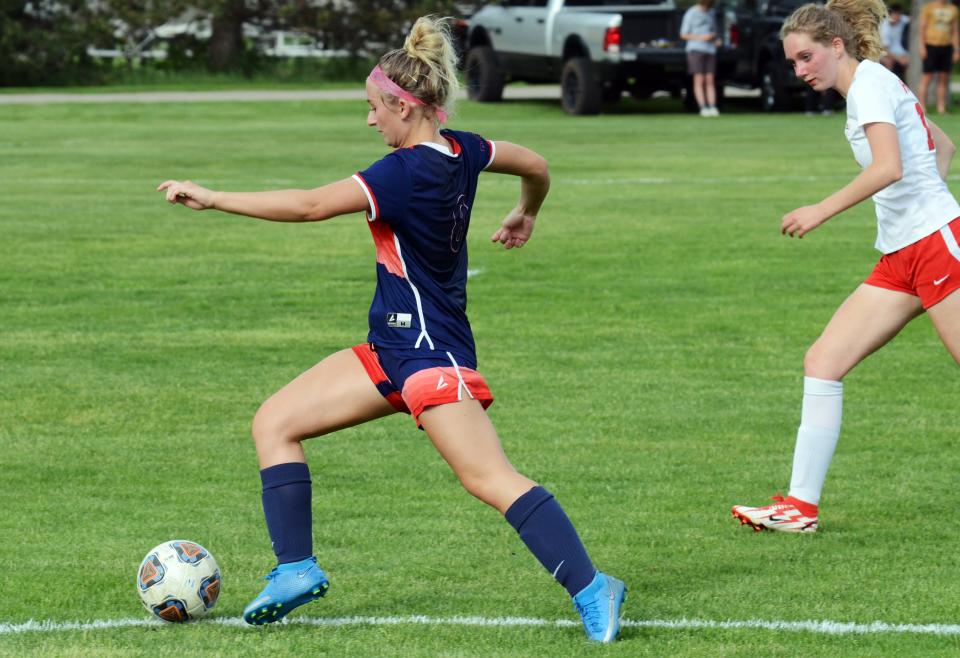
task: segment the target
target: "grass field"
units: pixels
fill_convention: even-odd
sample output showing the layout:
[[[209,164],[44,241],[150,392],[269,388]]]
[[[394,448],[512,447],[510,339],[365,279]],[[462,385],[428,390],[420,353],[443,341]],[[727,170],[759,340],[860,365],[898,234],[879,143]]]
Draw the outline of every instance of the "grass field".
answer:
[[[873,207],[864,203],[799,242],[778,235],[781,214],[833,191],[857,173],[838,116],[733,114],[710,120],[633,105],[599,118],[567,118],[554,103],[463,104],[451,125],[535,147],[552,163],[553,187],[531,244],[507,253],[486,241],[517,196],[517,180],[484,174],[472,219],[470,309],[482,370],[498,398],[490,413],[516,466],[558,495],[599,566],[625,580],[631,590],[623,616],[629,621],[804,621],[949,625],[952,634],[871,631],[841,634],[759,628],[628,625],[613,647],[587,646],[567,598],[497,513],[470,499],[407,416],[396,416],[307,443],[314,484],[315,548],[333,583],[329,596],[291,615],[292,624],[258,630],[232,624],[274,563],[262,516],[250,421],[261,400],[326,354],[363,341],[375,270],[371,238],[360,215],[307,225],[285,225],[170,207],[153,190],[159,181],[176,176],[231,190],[306,187],[348,176],[386,152],[378,134],[364,126],[364,102],[0,107],[0,474],[0,655],[88,656],[257,655],[412,656],[954,656],[960,653],[957,506],[956,370],[925,317],[847,377],[844,431],[825,491],[822,533],[805,537],[751,533],[728,516],[732,503],[760,503],[787,484],[800,402],[803,353],[841,301],[875,263]],[[217,555],[225,581],[213,624],[132,626],[128,620],[147,619],[134,590],[135,571],[148,548],[171,537],[197,540]],[[549,625],[412,624],[410,616],[547,619]],[[69,621],[122,623],[119,627],[60,627]],[[30,619],[55,623],[46,630],[24,630]],[[946,116],[940,125],[956,136],[960,120]]]

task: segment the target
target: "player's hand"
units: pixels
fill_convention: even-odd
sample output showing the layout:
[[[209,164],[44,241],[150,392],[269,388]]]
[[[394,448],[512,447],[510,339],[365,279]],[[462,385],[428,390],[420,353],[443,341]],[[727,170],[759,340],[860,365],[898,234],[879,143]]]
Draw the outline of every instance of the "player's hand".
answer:
[[[491,242],[500,242],[507,249],[522,247],[530,238],[534,228],[536,216],[522,211],[518,208],[514,208],[502,222],[500,227],[491,237]]]
[[[953,63],[957,63],[960,62],[960,49],[953,49],[952,58]]]
[[[165,197],[167,201],[174,204],[179,203],[193,209],[200,210],[212,208],[214,192],[208,189],[188,181],[167,180],[158,186],[157,191],[165,192]]]
[[[794,210],[783,216],[781,227],[781,234],[793,237],[801,238],[808,233],[826,221],[827,218],[817,205],[811,205],[802,207]]]
[[[921,44],[919,47],[919,55],[921,60],[928,58],[927,57],[927,50],[925,46],[926,45]]]

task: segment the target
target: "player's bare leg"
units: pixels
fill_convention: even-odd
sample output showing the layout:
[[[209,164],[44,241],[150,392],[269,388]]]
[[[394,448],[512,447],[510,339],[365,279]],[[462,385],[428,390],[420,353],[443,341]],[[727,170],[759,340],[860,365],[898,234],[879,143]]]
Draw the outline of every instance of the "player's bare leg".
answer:
[[[818,507],[822,488],[839,436],[842,407],[842,378],[860,362],[892,339],[908,323],[923,312],[919,299],[911,295],[863,284],[854,291],[837,310],[819,338],[807,352],[804,363],[805,372],[803,410],[795,448],[789,497],[774,496],[774,504],[757,507],[738,505],[732,508],[733,516],[758,531],[765,529],[807,533],[816,531],[819,525]]]
[[[349,348],[330,355],[297,377],[263,403],[254,417],[252,431],[261,469],[282,463],[306,461],[300,441],[395,413],[396,409],[380,394],[354,352]]]
[[[333,354],[296,378],[263,403],[253,419],[253,435],[261,468],[264,512],[278,564],[267,577],[268,584],[244,610],[244,619],[249,623],[259,625],[278,621],[295,608],[323,596],[329,587],[328,579],[313,557],[312,534],[312,484],[301,443],[305,439],[388,415],[396,411],[377,390],[356,354],[349,349]]]
[[[428,408],[418,418],[435,446],[454,471],[467,491],[502,512],[538,560],[568,591],[581,618],[588,638],[598,642],[611,642],[618,636],[620,611],[627,590],[622,582],[595,569],[573,526],[552,494],[517,472],[507,459],[495,430],[480,403],[473,399]]]
[[[960,290],[956,290],[927,311],[942,341],[955,361],[960,365]]]

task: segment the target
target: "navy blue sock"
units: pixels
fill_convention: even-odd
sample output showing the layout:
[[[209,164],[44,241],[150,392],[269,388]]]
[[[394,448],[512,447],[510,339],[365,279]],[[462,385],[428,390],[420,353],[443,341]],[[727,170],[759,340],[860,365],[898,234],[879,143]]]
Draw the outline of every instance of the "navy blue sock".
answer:
[[[308,467],[305,463],[294,462],[274,465],[260,471],[262,486],[262,502],[268,530],[279,564],[294,562],[311,557],[313,553],[312,540],[312,494],[311,481]]]
[[[538,486],[519,497],[505,513],[506,520],[513,526],[529,549],[540,562],[573,597],[589,584],[594,578],[596,571],[575,529],[563,509],[550,492]]]

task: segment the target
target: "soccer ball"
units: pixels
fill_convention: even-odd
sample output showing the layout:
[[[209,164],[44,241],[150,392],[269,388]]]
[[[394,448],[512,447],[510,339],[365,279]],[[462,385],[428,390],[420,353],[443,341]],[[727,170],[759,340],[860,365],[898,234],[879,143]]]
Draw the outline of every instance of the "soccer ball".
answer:
[[[137,591],[144,607],[159,618],[169,622],[185,622],[205,616],[214,606],[219,596],[221,581],[220,570],[212,554],[197,543],[183,540],[171,540],[158,545],[147,554],[139,568],[137,578]]]

